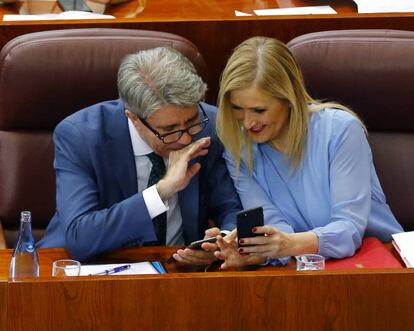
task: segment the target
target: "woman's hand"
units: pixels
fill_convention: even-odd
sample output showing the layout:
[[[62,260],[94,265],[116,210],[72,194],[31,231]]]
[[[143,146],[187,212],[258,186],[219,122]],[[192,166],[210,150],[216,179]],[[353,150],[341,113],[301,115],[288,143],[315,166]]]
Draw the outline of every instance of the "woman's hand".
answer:
[[[237,231],[234,230],[224,238],[217,236],[217,244],[220,251],[215,251],[215,256],[219,259],[225,260],[221,267],[221,269],[243,267],[241,266],[260,264],[264,262],[267,257],[272,258],[282,258],[288,256],[293,256],[308,253],[318,253],[319,241],[317,235],[312,231],[297,233],[286,233],[281,231],[274,227],[268,226],[262,226],[253,228],[253,232],[264,235],[255,237],[238,239],[239,243],[239,249],[237,246]]]
[[[263,226],[259,227],[255,227],[253,230],[256,234],[264,234],[260,236],[248,238],[240,238],[239,241],[240,247],[239,252],[243,254],[248,254],[253,256],[257,256],[275,258],[283,258],[281,257],[300,255],[306,253],[317,253],[319,244],[317,235],[312,231],[297,233],[286,233],[281,231],[274,227],[268,226]]]
[[[237,230],[235,229],[229,234],[225,237],[217,236],[217,245],[220,250],[215,252],[215,256],[219,259],[224,260],[220,268],[223,269],[233,268],[237,268],[248,265],[253,265],[260,264],[264,262],[265,258],[259,256],[247,255],[241,255],[238,250],[237,245]]]

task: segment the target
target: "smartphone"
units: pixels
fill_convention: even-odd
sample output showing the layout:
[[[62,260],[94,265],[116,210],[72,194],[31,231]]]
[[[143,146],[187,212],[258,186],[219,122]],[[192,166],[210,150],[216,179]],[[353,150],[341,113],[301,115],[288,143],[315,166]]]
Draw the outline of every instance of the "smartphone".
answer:
[[[257,236],[261,236],[264,234],[257,234],[252,232],[252,228],[259,226],[264,226],[263,207],[258,207],[250,209],[241,211],[237,213],[237,235],[239,239],[253,237]]]
[[[211,238],[207,238],[192,242],[187,246],[187,248],[196,249],[201,249],[201,245],[204,243],[215,243],[216,241],[216,237],[209,237]],[[226,231],[221,231],[220,234],[223,238],[224,237],[230,232]]]
[[[201,245],[206,242],[211,243],[215,243],[216,241],[216,237],[209,237],[211,238],[207,238],[196,241],[190,243],[186,248],[197,249],[201,249]],[[219,232],[222,237],[225,237],[231,231],[223,230]],[[167,260],[166,262],[169,264],[173,263],[176,260],[171,255]]]

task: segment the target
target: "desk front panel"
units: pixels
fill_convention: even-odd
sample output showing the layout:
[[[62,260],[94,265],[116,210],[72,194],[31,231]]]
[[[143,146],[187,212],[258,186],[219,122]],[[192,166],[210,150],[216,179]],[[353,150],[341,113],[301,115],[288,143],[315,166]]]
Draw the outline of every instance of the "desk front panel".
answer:
[[[276,270],[272,271],[254,272],[237,272],[202,274],[186,274],[143,276],[117,276],[110,278],[59,281],[53,280],[30,281],[10,284],[9,292],[8,323],[9,330],[27,330],[26,325],[32,330],[207,330],[375,330],[413,330],[412,303],[414,292],[414,274],[410,272],[391,271],[367,272],[301,272]]]
[[[6,330],[7,320],[7,291],[8,289],[7,278],[5,279],[0,279],[0,330]]]
[[[170,274],[154,275],[75,277],[63,279],[51,278],[51,265],[54,260],[69,257],[64,249],[40,249],[39,253],[40,261],[40,278],[8,283],[8,290],[0,283],[0,302],[7,303],[7,312],[0,313],[0,322],[7,322],[8,330],[71,330],[213,330],[259,330],[263,329],[300,330],[414,330],[414,320],[412,316],[412,299],[414,295],[414,269],[378,269],[328,270],[312,272],[296,272],[293,262],[285,267],[267,267],[260,270],[246,271],[200,272],[183,272],[191,270],[174,265],[167,265]],[[102,262],[133,262],[155,260],[164,262],[177,248],[155,247],[144,247],[114,251],[102,257]],[[11,250],[0,251],[0,277],[7,279],[7,266],[10,262]]]

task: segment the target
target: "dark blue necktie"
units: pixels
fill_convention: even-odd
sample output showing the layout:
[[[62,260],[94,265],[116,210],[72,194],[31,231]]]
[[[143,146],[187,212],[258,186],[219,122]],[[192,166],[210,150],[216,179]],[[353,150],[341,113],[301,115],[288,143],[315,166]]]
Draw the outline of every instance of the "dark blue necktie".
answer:
[[[165,174],[166,170],[164,162],[161,156],[154,153],[151,153],[147,155],[150,160],[152,164],[152,168],[150,174],[148,182],[148,187],[149,187],[157,183]],[[155,232],[158,240],[158,245],[166,245],[166,211],[153,219],[153,223]]]

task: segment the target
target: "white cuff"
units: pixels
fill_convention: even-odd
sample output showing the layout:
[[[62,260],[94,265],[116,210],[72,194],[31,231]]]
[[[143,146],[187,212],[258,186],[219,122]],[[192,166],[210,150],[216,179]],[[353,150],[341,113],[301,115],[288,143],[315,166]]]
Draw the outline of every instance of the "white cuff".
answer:
[[[168,202],[165,205],[164,203],[160,197],[155,185],[152,186],[142,191],[143,197],[149,214],[152,219],[161,214],[165,212],[169,209]]]

